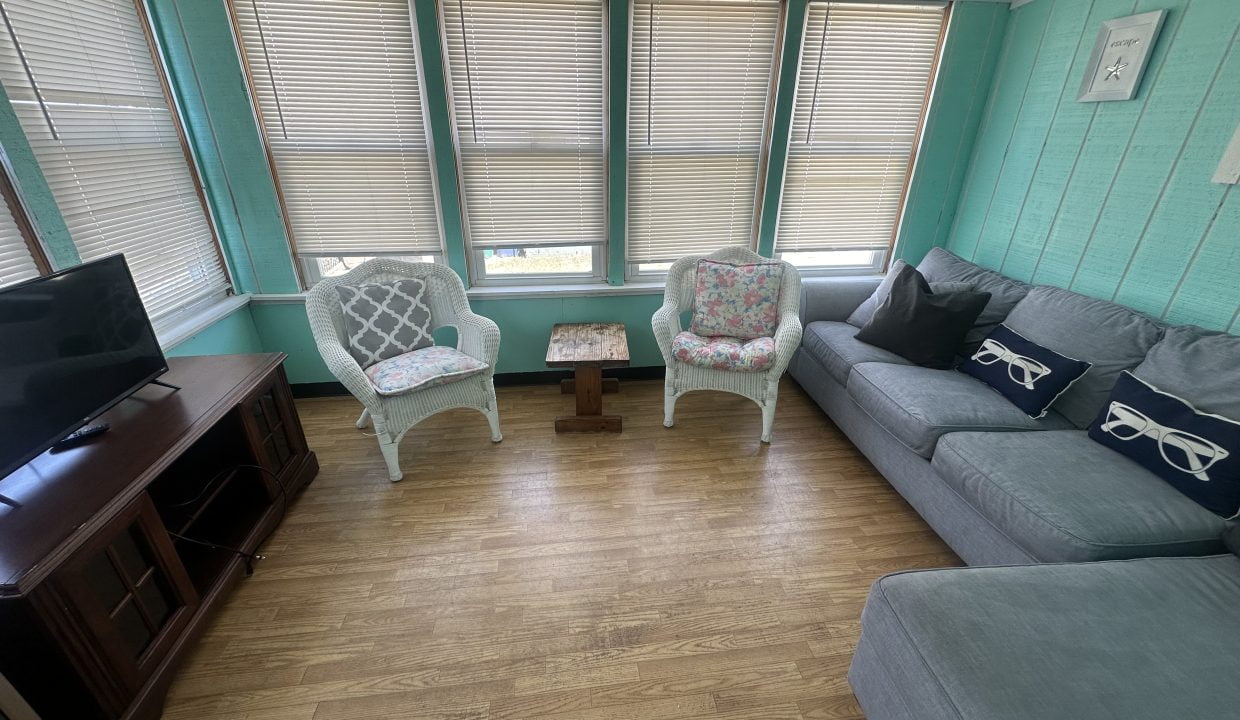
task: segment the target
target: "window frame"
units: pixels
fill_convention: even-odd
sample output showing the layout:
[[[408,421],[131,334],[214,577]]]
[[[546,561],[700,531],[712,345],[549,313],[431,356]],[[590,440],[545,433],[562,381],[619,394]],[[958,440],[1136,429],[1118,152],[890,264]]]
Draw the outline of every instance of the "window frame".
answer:
[[[269,130],[259,107],[257,90],[248,53],[245,48],[235,4],[246,0],[224,0],[233,43],[246,85],[246,94],[252,117],[258,130],[267,166],[279,207],[291,260],[300,288],[304,291],[312,287],[322,278],[313,267],[313,260],[324,255],[300,253],[285,199],[285,195],[269,137]],[[423,124],[435,210],[435,217],[440,246],[433,255],[436,263],[444,264],[447,252],[443,213],[433,132],[431,128],[431,118],[426,95],[426,75],[418,23],[412,0],[406,0],[405,5],[410,19],[419,93],[419,103]],[[375,257],[401,257],[406,255],[387,253],[370,253]]]
[[[766,196],[766,187],[773,147],[774,116],[778,100],[780,73],[787,47],[786,42],[789,7],[789,0],[780,0],[775,30],[775,37],[763,111],[761,138],[757,161],[753,199],[753,211],[748,248],[756,253],[760,243],[762,212]],[[625,246],[624,277],[625,282],[660,282],[666,279],[667,270],[642,270],[640,266],[659,263],[632,262],[629,256],[629,251],[632,197],[627,191],[633,148],[631,141],[626,146]],[[627,91],[627,111],[631,112],[632,102],[632,84],[631,79],[634,44],[631,39],[637,5],[630,0],[628,7],[630,38],[627,57],[628,67],[626,79]]]
[[[318,259],[335,257],[341,259],[354,256],[332,255],[316,255],[303,255],[295,257],[295,262],[299,273],[307,279],[308,287],[312,287],[327,276],[322,274],[317,265]],[[365,257],[380,258],[390,258],[401,259],[406,262],[420,262],[417,260],[407,260],[412,255],[419,255],[419,253],[402,254],[384,253],[376,253]],[[432,264],[444,264],[444,258],[443,253],[421,253],[421,255],[430,255]]]
[[[31,219],[26,203],[14,178],[15,174],[7,153],[0,147],[0,200],[13,218],[20,234],[24,241],[34,263],[38,277],[50,274],[58,269],[47,252],[37,228]]]
[[[903,225],[909,190],[920,157],[921,145],[928,117],[928,112],[931,107],[954,3],[950,0],[926,0],[927,4],[943,3],[943,15],[913,138],[890,237],[885,248],[873,250],[875,261],[870,265],[849,267],[826,265],[798,266],[798,272],[803,276],[837,276],[882,274],[887,270],[894,256],[895,248]],[[788,167],[786,156],[790,153],[791,143],[785,149],[784,175],[780,183],[779,201],[775,209],[775,225],[772,241],[773,256],[782,259],[784,252],[779,249],[778,242]],[[803,42],[797,61],[796,81],[792,90],[794,103],[789,116],[790,132],[795,113],[795,100],[800,82],[801,66],[805,56],[805,47]],[[862,0],[808,0],[802,30],[803,38],[810,19],[809,5],[845,1],[858,2]]]
[[[603,106],[602,113],[603,196],[601,202],[603,207],[602,242],[592,245],[592,269],[590,273],[486,274],[483,253],[488,250],[575,247],[590,243],[562,243],[528,246],[518,244],[476,246],[471,242],[460,139],[460,130],[457,119],[447,56],[448,41],[444,2],[449,0],[435,0],[436,16],[445,72],[443,80],[450,126],[458,196],[461,215],[462,241],[465,252],[470,287],[527,286],[557,284],[606,284],[610,241],[607,220],[610,207],[610,189],[608,185],[608,169],[611,145],[610,122],[608,108],[610,80],[608,56],[609,0],[600,0],[600,18],[603,43],[600,61],[600,71],[602,75]]]

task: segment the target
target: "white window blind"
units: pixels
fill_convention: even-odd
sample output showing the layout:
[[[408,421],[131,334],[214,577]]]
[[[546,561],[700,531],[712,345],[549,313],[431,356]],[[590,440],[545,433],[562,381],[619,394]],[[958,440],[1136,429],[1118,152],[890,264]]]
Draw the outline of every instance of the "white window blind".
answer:
[[[629,212],[627,250],[629,263],[661,262],[731,244],[752,245],[757,195],[757,182],[777,41],[780,3],[776,0],[635,0],[633,12],[629,136]]]
[[[473,247],[600,244],[604,241],[603,66],[603,8],[601,0],[445,0],[443,6],[448,60],[469,238]]]
[[[886,250],[892,241],[899,207],[944,16],[942,5],[878,4],[823,2],[810,4],[795,102],[775,247],[779,252],[842,250]]]
[[[39,272],[25,239],[11,211],[4,203],[0,203],[0,287],[38,276]]]
[[[231,0],[242,45],[295,244],[300,255],[349,256],[440,253],[441,240],[408,0]]]
[[[133,0],[2,0],[4,28],[0,28],[0,77],[83,261],[124,252],[149,315],[158,324],[180,310],[226,291],[227,279],[195,180],[142,23]]]

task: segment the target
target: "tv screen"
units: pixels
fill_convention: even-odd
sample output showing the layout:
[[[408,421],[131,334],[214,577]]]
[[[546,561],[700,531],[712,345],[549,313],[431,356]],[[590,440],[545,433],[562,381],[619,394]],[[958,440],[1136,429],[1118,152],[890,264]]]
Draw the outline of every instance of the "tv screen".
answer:
[[[116,255],[0,289],[0,479],[9,474],[168,369],[167,365],[123,255]]]

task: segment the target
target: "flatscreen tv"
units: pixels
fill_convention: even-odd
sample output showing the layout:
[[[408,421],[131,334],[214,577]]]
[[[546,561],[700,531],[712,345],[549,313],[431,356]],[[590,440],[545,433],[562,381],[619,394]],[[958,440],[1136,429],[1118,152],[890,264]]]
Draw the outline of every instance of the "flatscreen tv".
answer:
[[[115,255],[0,289],[0,480],[167,370],[167,364],[141,300],[124,256]]]

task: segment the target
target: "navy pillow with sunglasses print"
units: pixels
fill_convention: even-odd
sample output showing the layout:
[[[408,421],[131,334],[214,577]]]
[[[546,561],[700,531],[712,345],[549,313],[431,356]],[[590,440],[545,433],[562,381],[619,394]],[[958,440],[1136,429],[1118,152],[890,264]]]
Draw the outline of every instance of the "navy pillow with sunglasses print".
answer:
[[[1210,511],[1228,519],[1240,516],[1240,422],[1198,411],[1184,400],[1161,391],[1125,371],[1120,376],[1106,405],[1088,431],[1090,438],[1134,460]]]
[[[1064,356],[1030,341],[1001,323],[983,341],[979,349],[960,366],[959,370],[973,376],[986,383],[1031,417],[1042,418],[1055,399],[1088,371],[1092,364]]]

